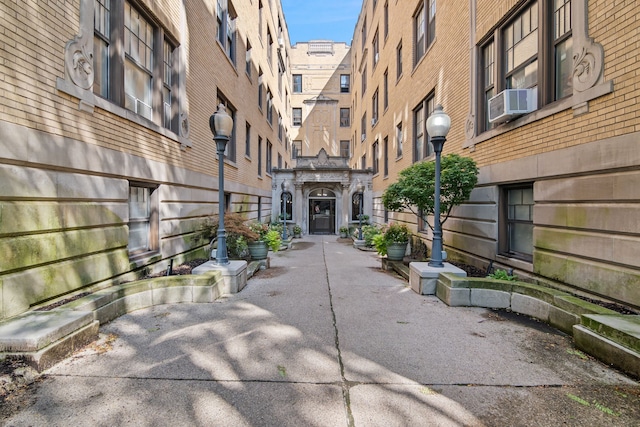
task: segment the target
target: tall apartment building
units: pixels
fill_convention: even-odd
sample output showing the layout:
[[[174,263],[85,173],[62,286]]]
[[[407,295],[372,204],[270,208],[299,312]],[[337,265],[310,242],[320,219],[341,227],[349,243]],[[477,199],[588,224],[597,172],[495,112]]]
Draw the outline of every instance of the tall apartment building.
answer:
[[[0,231],[0,318],[15,316],[40,303],[80,290],[91,290],[128,280],[143,271],[164,269],[170,261],[203,255],[206,242],[201,233],[206,221],[218,212],[218,163],[208,119],[221,102],[234,119],[234,131],[227,148],[225,164],[225,196],[229,210],[241,212],[249,219],[271,217],[271,171],[277,167],[289,167],[290,147],[291,48],[280,0],[182,2],[178,0],[66,0],[54,2],[0,0]]]
[[[409,223],[424,241],[432,239],[429,230],[412,215],[385,212],[379,197],[399,171],[418,161],[431,161],[434,157],[425,122],[436,105],[441,103],[453,122],[443,152],[473,157],[480,168],[479,183],[468,202],[454,210],[444,227],[444,243],[450,257],[485,267],[492,259],[500,268],[515,269],[516,274],[550,286],[569,289],[640,306],[640,198],[640,131],[637,51],[640,5],[632,0],[612,3],[581,0],[456,0],[441,2],[434,0],[364,0],[352,42],[353,97],[353,133],[356,139],[351,166],[373,168],[374,220],[381,222],[388,218]]]

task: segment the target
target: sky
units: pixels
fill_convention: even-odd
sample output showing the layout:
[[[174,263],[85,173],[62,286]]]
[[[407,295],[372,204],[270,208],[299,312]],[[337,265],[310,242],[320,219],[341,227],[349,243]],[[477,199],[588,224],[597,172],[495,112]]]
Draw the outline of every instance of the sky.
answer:
[[[281,0],[292,46],[297,42],[305,42],[310,40],[327,39],[339,42],[345,42],[350,45],[352,39],[354,27],[362,6],[362,0]]]

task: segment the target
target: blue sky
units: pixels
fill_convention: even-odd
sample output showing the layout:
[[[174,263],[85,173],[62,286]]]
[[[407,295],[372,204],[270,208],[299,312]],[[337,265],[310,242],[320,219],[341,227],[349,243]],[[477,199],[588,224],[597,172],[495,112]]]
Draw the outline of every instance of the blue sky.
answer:
[[[317,39],[327,39],[350,44],[355,24],[362,5],[362,0],[281,0],[289,32],[291,44]]]

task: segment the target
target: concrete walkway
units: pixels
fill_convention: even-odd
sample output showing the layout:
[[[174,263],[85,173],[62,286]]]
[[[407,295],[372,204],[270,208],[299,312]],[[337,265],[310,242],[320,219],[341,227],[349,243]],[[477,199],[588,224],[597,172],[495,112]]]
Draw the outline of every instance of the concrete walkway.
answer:
[[[435,297],[416,295],[401,278],[380,270],[380,261],[374,252],[362,252],[332,236],[309,236],[296,240],[292,249],[272,255],[271,268],[255,275],[243,291],[212,304],[181,304],[158,306],[130,313],[101,328],[101,340],[52,368],[34,390],[33,403],[4,422],[12,426],[98,425],[315,426],[518,426],[597,425],[635,426],[640,424],[640,384],[573,349],[570,339],[545,325],[517,315],[478,308],[450,308]]]

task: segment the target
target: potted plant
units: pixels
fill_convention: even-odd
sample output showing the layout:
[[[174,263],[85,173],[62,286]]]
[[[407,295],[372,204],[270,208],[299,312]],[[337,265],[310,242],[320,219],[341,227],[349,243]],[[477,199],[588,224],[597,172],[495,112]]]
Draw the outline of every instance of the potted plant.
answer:
[[[339,228],[340,237],[342,238],[346,238],[348,237],[349,229],[347,226],[344,225]]]
[[[258,239],[258,234],[254,232],[247,226],[246,221],[241,214],[235,213],[227,213],[225,216],[225,226],[228,255],[230,259],[247,259],[249,255],[248,251],[247,242]],[[204,232],[209,239],[213,257],[217,248],[217,232],[219,224],[217,218],[208,218],[205,223]]]
[[[255,221],[249,224],[249,229],[256,234],[256,238],[248,242],[248,248],[251,255],[252,259],[257,260],[266,259],[268,252],[270,248],[273,252],[277,252],[280,248],[282,241],[281,235],[276,229],[272,228],[267,224],[257,221]]]
[[[405,224],[391,223],[383,229],[381,233],[373,237],[373,242],[377,252],[381,255],[387,255],[388,260],[397,261],[401,261],[404,257],[411,233]]]
[[[302,229],[298,224],[295,224],[293,227],[293,231],[294,237],[299,238],[301,237]]]

